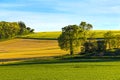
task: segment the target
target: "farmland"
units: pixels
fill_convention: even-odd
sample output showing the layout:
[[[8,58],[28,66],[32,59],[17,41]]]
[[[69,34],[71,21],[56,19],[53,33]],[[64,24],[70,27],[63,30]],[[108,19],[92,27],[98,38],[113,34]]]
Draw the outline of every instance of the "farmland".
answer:
[[[18,36],[21,38],[27,38],[40,39],[57,39],[61,33],[62,32],[57,31],[59,32],[36,32],[36,33],[23,36]],[[95,38],[103,38],[104,37],[104,33],[108,32],[106,31],[111,31],[112,32],[116,35],[120,34],[120,30],[93,30],[89,32],[91,33],[95,33],[94,37],[95,35]]]
[[[0,57],[1,59],[16,58],[25,58],[34,57],[53,56],[67,54],[67,52],[60,49],[56,40],[40,40],[24,39],[11,39],[13,40],[9,40],[0,42]]]
[[[100,57],[99,59],[97,58],[93,58],[89,59],[85,58],[71,58],[71,56],[64,56],[66,57],[65,60],[63,55],[69,54],[69,52],[61,50],[58,45],[57,40],[54,40],[62,33],[60,32],[39,32],[37,33],[31,34],[19,37],[20,38],[3,41],[0,42],[0,59],[7,59],[32,58],[22,61],[13,63],[9,63],[5,64],[5,63],[1,61],[2,64],[0,64],[0,79],[3,80],[119,80],[120,78],[119,74],[120,72],[119,68],[120,66],[120,60],[118,55],[118,58],[117,59],[109,58],[111,59],[106,59],[106,56],[104,59]],[[101,31],[94,31],[96,34],[96,38],[103,38],[103,34],[107,31],[103,31],[99,30]],[[119,34],[119,31],[114,31],[114,34]],[[26,38],[28,39],[23,39]],[[53,56],[55,57],[50,57]]]

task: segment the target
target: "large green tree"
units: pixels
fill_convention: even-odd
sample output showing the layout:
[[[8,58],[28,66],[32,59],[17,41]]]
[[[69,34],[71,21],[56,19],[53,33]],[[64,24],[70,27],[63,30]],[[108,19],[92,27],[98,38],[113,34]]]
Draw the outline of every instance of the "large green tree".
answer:
[[[80,27],[79,27],[76,25],[69,25],[63,28],[62,29],[62,34],[59,36],[58,41],[60,48],[64,50],[69,50],[70,51],[70,55],[73,55],[74,54],[74,50],[78,47],[80,46],[80,42],[79,38],[80,40],[80,35],[81,31]]]

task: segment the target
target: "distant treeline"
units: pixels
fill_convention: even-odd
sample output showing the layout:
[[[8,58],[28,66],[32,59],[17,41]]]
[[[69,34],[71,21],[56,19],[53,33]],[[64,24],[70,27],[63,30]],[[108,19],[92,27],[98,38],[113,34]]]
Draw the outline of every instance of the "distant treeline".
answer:
[[[4,39],[13,38],[18,35],[23,35],[31,33],[35,32],[34,31],[34,29],[29,28],[31,27],[26,27],[25,23],[21,21],[17,22],[9,22],[1,21],[0,24],[0,39]]]

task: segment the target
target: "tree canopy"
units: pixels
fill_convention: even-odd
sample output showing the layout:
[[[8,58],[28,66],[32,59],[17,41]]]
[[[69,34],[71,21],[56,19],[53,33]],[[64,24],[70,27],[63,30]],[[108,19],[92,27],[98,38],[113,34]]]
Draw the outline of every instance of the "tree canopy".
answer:
[[[0,39],[4,39],[11,38],[15,37],[17,35],[21,35],[30,33],[34,31],[34,30],[29,27],[29,30],[28,27],[27,28],[24,22],[9,22],[1,21],[0,24]]]
[[[67,25],[69,26],[64,26],[66,27],[62,28],[62,33],[59,37],[58,40],[60,48],[64,50],[69,50],[71,55],[74,54],[75,47],[76,48],[80,46],[80,40],[79,42],[80,34],[81,30],[79,26],[75,25]]]
[[[82,32],[83,35],[81,37],[83,38],[84,42],[87,40],[87,35],[90,29],[91,30],[93,28],[92,24],[87,23],[82,21],[79,26],[81,28]]]

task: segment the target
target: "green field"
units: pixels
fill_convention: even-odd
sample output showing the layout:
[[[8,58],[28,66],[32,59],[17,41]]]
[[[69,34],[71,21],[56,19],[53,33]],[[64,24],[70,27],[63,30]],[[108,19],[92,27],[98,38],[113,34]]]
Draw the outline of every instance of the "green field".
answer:
[[[62,32],[36,32],[36,33],[23,36],[18,36],[21,38],[29,38],[42,39],[57,39],[61,33]],[[103,38],[105,32],[106,33],[108,31],[112,31],[115,35],[120,34],[120,30],[93,30],[89,32],[91,33],[95,33],[95,38]]]
[[[20,36],[20,38],[28,38],[41,39],[57,39],[61,33],[62,32],[37,32],[35,33],[23,36]]]
[[[69,61],[70,62],[62,61],[59,64],[59,60],[58,62],[52,62],[54,61],[48,62],[44,62],[40,63],[40,61],[31,61],[25,62],[18,64],[12,64],[4,65],[0,66],[0,79],[3,80],[120,80],[120,75],[119,77],[120,72],[119,67],[120,69],[120,61],[107,61],[107,62],[103,60],[103,61],[96,60],[89,62],[91,60],[88,60],[88,62],[85,62],[83,59],[81,62],[80,58],[77,62],[73,62]]]

